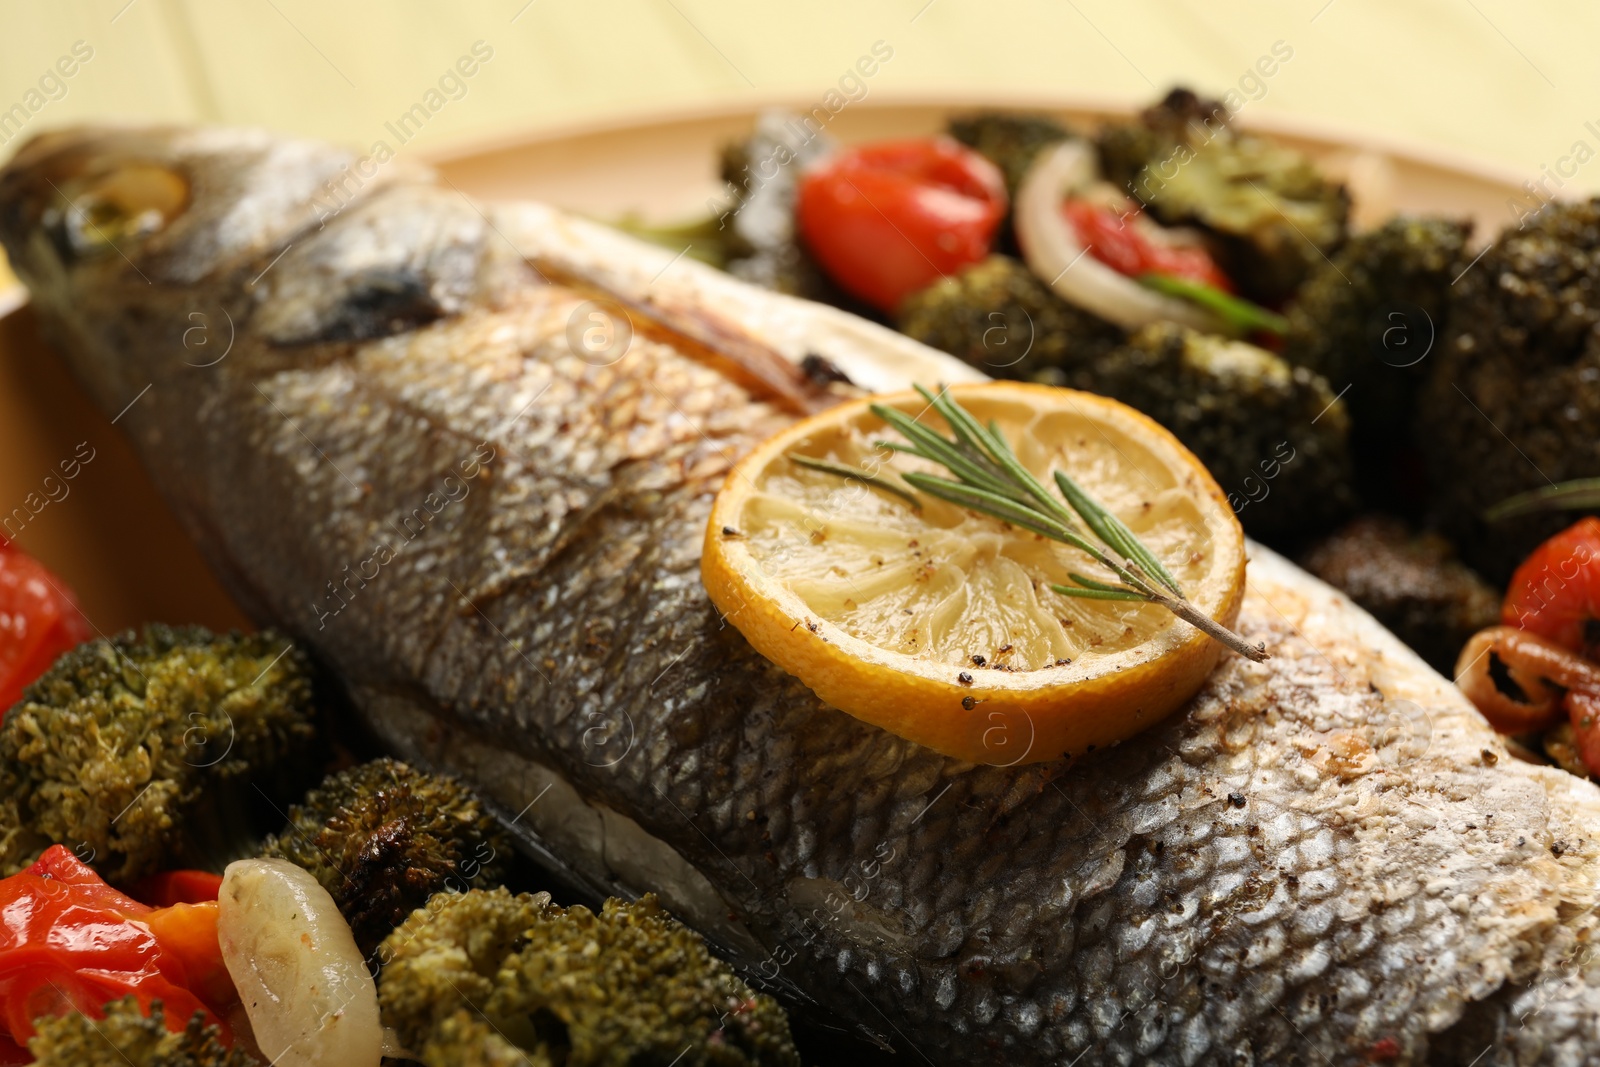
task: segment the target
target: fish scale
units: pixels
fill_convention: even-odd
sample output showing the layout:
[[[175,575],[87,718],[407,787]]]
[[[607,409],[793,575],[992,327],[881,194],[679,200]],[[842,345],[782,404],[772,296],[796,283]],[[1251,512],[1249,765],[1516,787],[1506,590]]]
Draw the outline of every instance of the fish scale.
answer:
[[[1596,928],[1600,791],[1559,771],[1518,764],[1456,692],[1348,601],[1256,546],[1240,629],[1273,652],[1265,665],[1227,658],[1185,709],[1127,742],[1073,762],[990,768],[950,760],[835,711],[754,652],[710,604],[697,576],[710,500],[734,461],[807,402],[782,376],[736,381],[704,351],[722,337],[793,363],[816,352],[869,388],[970,377],[958,364],[851,316],[768,294],[538,205],[482,209],[399,167],[322,225],[293,211],[348,154],[251,133],[89,130],[35,140],[0,174],[0,237],[79,376],[111,413],[146,381],[151,393],[121,421],[180,518],[248,609],[308,642],[344,679],[368,723],[401,755],[469,778],[532,851],[598,892],[657,892],[743,969],[822,1017],[876,1033],[910,1060],[957,1064],[1589,1063],[1600,1044],[1600,975],[1585,946]],[[132,159],[159,161],[189,178],[194,198],[183,216],[112,254],[67,254],[39,236],[52,188]],[[642,330],[618,361],[585,359],[568,332],[598,291],[664,323],[701,322],[694,337]],[[195,303],[231,308],[238,333],[225,360],[198,371],[177,342]]]

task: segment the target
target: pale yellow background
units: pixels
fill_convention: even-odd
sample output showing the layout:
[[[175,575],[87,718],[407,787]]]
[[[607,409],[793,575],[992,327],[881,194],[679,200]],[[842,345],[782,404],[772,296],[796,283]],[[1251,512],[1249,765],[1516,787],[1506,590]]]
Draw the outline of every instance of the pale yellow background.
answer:
[[[1476,154],[1535,179],[1583,138],[1598,149],[1600,124],[1600,5],[1510,0],[1218,0],[1210,3],[1144,0],[820,0],[799,4],[760,0],[394,0],[0,0],[0,109],[16,101],[79,38],[94,47],[94,57],[68,84],[68,93],[29,119],[29,131],[80,119],[106,117],[254,123],[368,145],[478,39],[494,49],[493,59],[468,83],[469,92],[432,118],[414,146],[433,151],[498,133],[568,126],[646,112],[746,99],[817,100],[876,39],[890,43],[895,57],[869,84],[875,97],[978,91],[1148,99],[1178,80],[1220,93],[1280,39],[1295,51],[1251,109],[1298,115]],[[1600,188],[1599,159],[1566,181],[1565,193]]]

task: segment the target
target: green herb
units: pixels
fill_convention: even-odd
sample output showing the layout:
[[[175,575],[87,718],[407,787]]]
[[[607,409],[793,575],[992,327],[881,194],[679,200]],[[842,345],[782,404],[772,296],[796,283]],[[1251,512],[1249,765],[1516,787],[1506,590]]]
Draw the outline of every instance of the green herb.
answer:
[[[954,436],[947,438],[896,409],[875,403],[871,411],[911,443],[879,441],[874,445],[889,451],[910,454],[939,465],[955,475],[953,479],[923,472],[904,472],[900,476],[908,484],[935,497],[1078,549],[1112,572],[1119,581],[1113,584],[1068,571],[1072,585],[1050,585],[1057,594],[1087,599],[1140,601],[1158,604],[1243,657],[1259,662],[1268,658],[1264,646],[1254,645],[1203,613],[1186,598],[1178,582],[1131,530],[1062,472],[1054,476],[1064,500],[1055,495],[1021,464],[995,424],[984,427],[945,391],[935,394],[918,385],[917,390],[949,426]],[[875,477],[855,468],[812,460],[801,465],[864,481]],[[880,486],[903,497],[909,494],[885,482]]]
[[[1521,515],[1545,511],[1586,509],[1600,507],[1600,478],[1592,477],[1565,481],[1512,496],[1498,503],[1484,512],[1484,519],[1490,523]]]
[[[915,510],[921,511],[921,503],[913,493],[889,482],[860,468],[818,459],[798,453],[786,453],[786,458],[800,466],[810,469],[843,477],[847,479],[859,481],[875,489],[895,495],[903,499]]]
[[[1288,322],[1284,317],[1250,301],[1234,296],[1206,283],[1183,277],[1158,273],[1145,273],[1138,277],[1139,283],[1152,290],[1190,302],[1211,312],[1231,328],[1241,333],[1260,331],[1282,336],[1287,332]]]

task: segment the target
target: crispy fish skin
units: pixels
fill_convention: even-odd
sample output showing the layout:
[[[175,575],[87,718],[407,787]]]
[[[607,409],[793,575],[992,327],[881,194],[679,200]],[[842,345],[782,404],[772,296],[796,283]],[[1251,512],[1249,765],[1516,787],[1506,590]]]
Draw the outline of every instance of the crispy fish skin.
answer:
[[[799,992],[833,1020],[877,1035],[915,1062],[973,1064],[1588,1063],[1600,1045],[1600,971],[1591,952],[1600,900],[1600,790],[1559,771],[1518,764],[1453,689],[1346,599],[1258,547],[1240,627],[1274,654],[1264,665],[1229,657],[1188,708],[1123,745],[1068,765],[976,766],[946,759],[833,710],[753,652],[705,599],[697,558],[711,497],[737,456],[791,417],[799,400],[768,375],[738,383],[713,352],[749,366],[752,346],[794,362],[814,351],[869,389],[968,376],[953,361],[846,315],[768,294],[538,205],[482,207],[395,164],[334,214],[307,206],[353,156],[250,133],[89,130],[36,138],[0,174],[0,238],[77,373],[112,415],[150,386],[119,421],[203,550],[250,611],[303,637],[344,676],[373,726],[405,757],[472,776],[531,847],[548,851],[598,889],[659,892],[755,976]],[[87,251],[60,238],[62,195],[134,161],[168,166],[191,182],[188,208],[155,233]],[[612,293],[641,323],[625,353],[595,355],[578,340],[597,292]],[[192,311],[232,324],[226,357],[184,347]],[[1027,744],[997,736],[997,760]]]

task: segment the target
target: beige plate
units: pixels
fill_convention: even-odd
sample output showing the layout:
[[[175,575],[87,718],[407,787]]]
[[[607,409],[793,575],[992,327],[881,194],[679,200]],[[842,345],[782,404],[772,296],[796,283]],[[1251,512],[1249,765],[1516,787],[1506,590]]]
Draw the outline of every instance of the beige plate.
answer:
[[[95,410],[39,335],[35,319],[16,293],[0,293],[0,512],[0,529],[59,573],[76,590],[91,621],[106,633],[150,620],[224,627],[243,624],[243,617],[217,585],[108,419]],[[535,199],[604,217],[636,209],[655,219],[683,218],[702,212],[719,194],[715,154],[720,145],[748,130],[758,107],[748,104],[716,110],[641,116],[623,122],[480,143],[432,160],[460,190],[483,199]],[[1520,178],[1504,170],[1453,156],[1246,112],[1243,123],[1307,150],[1351,184],[1362,225],[1400,209],[1473,217],[1486,237],[1508,220],[1507,198],[1522,199]],[[846,108],[829,122],[826,131],[844,140],[916,135],[938,130],[946,114],[975,107],[974,100],[896,102],[875,98]],[[980,101],[984,105],[1049,110],[1080,126],[1128,112],[1108,103],[1011,99]],[[92,461],[50,501],[44,482],[82,443],[96,451]]]

